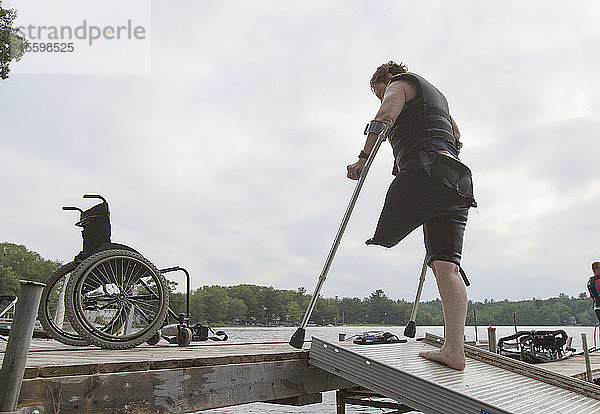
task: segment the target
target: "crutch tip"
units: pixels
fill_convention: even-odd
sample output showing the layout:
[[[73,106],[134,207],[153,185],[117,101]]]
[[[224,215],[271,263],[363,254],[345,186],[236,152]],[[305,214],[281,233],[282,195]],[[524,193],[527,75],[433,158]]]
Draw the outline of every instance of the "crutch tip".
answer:
[[[407,325],[404,330],[404,336],[407,337],[414,338],[416,334],[416,322],[411,320]]]
[[[289,344],[293,347],[298,349],[302,349],[304,343],[305,333],[305,329],[301,327],[299,327],[292,336],[289,342]]]

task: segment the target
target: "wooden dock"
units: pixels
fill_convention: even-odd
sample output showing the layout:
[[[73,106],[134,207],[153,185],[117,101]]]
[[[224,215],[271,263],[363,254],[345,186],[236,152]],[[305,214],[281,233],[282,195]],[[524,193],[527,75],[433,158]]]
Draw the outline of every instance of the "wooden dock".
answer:
[[[557,373],[579,379],[586,380],[586,372],[584,356],[582,354],[578,354],[561,361],[546,363],[538,365],[544,368]],[[600,350],[589,353],[593,381],[600,385]],[[487,349],[487,343],[481,342],[476,345],[473,341],[465,343],[467,344],[479,347],[483,349]]]
[[[586,379],[586,372],[584,356],[582,355],[576,355],[562,361],[553,362],[542,364],[543,367],[549,370],[568,376],[584,380]],[[592,371],[592,378],[597,384],[600,383],[600,350],[589,354]]]
[[[133,349],[112,351],[89,347],[79,348],[63,345],[53,341],[32,341],[18,406],[44,406],[44,413],[109,413],[113,412],[142,413],[182,413],[256,402],[270,402],[278,404],[299,405],[321,402],[321,392],[351,387],[355,385],[308,364],[308,349],[297,350],[284,343],[222,343],[210,342],[194,343],[184,348],[163,343],[155,346],[144,345]],[[0,344],[0,353],[4,353],[5,344]]]
[[[144,345],[128,350],[107,350],[91,347],[71,347],[54,341],[36,340],[31,343],[18,407],[43,406],[45,413],[182,413],[256,402],[268,402],[276,404],[301,405],[321,402],[321,392],[350,389],[357,385],[308,363],[310,342],[306,343],[304,349],[298,350],[283,342],[265,343],[206,342],[194,343],[184,348],[162,342],[155,346]],[[543,368],[571,377],[585,379],[585,365],[582,356],[576,356],[561,362],[543,364]],[[600,351],[590,354],[594,379],[600,378]],[[3,357],[6,344],[0,342],[0,353]]]

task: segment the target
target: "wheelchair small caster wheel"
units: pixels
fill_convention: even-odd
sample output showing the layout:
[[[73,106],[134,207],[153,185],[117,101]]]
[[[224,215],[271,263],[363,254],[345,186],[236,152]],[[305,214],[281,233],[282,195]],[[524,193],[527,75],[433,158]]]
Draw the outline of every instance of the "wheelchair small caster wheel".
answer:
[[[186,327],[182,327],[178,329],[177,340],[177,342],[178,346],[182,347],[187,346],[191,343],[192,339],[192,330]]]

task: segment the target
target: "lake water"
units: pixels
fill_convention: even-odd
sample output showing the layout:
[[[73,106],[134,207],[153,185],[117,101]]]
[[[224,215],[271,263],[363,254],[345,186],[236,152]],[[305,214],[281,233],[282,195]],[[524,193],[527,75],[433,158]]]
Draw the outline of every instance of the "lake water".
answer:
[[[230,413],[234,414],[249,413],[266,413],[270,414],[281,413],[306,414],[329,413],[336,413],[335,396],[335,391],[323,393],[323,403],[301,407],[292,407],[261,403],[256,403],[204,411],[202,413]],[[256,342],[288,341],[297,328],[293,327],[236,327],[224,329],[229,336],[229,341]],[[384,330],[402,337],[404,326],[373,327],[369,326],[338,326],[336,327],[307,327],[306,334],[307,341],[313,336],[328,341],[337,341],[339,333],[345,333],[347,337],[370,330]],[[543,327],[519,326],[518,330],[550,330],[563,329],[569,336],[573,337],[572,345],[578,352],[582,350],[581,332],[586,333],[588,346],[590,348],[594,346],[594,327]],[[392,411],[365,407],[346,405],[346,413],[380,414]],[[443,336],[443,326],[417,326],[417,337],[424,337],[426,332]],[[496,326],[496,337],[499,338],[514,333],[514,326]],[[480,326],[477,330],[478,340],[487,340],[487,326]],[[475,328],[468,325],[465,330],[466,340],[475,340]]]

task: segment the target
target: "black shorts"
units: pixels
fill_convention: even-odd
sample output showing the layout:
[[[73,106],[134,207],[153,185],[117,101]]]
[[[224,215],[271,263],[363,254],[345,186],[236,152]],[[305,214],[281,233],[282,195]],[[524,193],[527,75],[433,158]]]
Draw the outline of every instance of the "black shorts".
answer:
[[[423,229],[429,264],[436,259],[451,262],[460,266],[464,234],[469,208],[476,206],[473,194],[471,172],[464,164],[450,157],[434,152],[419,151],[408,158],[399,169],[398,173],[388,189],[384,205],[374,236],[365,243],[393,247],[419,226],[423,224]]]

